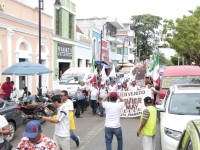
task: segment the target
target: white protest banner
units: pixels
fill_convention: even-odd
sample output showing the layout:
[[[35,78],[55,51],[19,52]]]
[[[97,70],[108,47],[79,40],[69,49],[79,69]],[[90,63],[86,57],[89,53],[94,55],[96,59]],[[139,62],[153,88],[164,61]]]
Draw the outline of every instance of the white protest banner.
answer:
[[[123,98],[124,100],[125,106],[122,112],[121,113],[121,117],[136,117],[141,116],[142,112],[144,109],[145,108],[143,99],[147,96],[150,96],[150,94],[148,90],[144,89],[145,90],[130,91],[126,91],[118,92],[119,96]]]

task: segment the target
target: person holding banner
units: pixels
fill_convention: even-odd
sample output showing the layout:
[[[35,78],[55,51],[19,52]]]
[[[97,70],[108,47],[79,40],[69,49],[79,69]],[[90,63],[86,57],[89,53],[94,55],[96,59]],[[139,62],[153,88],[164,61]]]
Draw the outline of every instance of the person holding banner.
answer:
[[[136,80],[132,80],[134,81],[131,81],[131,85],[130,85],[128,90],[131,91],[135,91],[140,90],[140,88],[137,84],[136,86]]]
[[[152,101],[151,97],[145,97],[144,99],[144,103],[146,107],[147,108],[143,110],[143,113],[141,117],[141,121],[139,129],[137,133],[137,136],[141,135],[143,136],[143,140],[142,144],[143,146],[143,150],[155,150],[155,141],[156,127],[156,123],[157,111],[152,105]]]
[[[118,142],[118,146],[117,150],[122,150],[123,148],[123,140],[121,127],[120,122],[120,118],[121,112],[124,107],[125,106],[124,101],[117,93],[118,92],[111,92],[102,100],[102,104],[105,109],[106,114],[105,125],[105,135],[106,149],[108,150],[112,150],[112,145],[111,145],[113,138],[113,133],[116,137]],[[109,97],[110,101],[108,103],[107,100]],[[117,102],[118,98],[121,101]]]
[[[112,79],[111,83],[108,88],[108,91],[111,92],[115,91],[116,93],[117,89],[114,79],[113,81]]]

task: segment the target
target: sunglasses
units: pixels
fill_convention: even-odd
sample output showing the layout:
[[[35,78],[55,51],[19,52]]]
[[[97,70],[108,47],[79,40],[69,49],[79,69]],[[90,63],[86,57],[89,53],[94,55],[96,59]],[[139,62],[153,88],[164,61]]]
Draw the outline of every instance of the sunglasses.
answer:
[[[60,97],[66,96],[64,95],[60,95]]]

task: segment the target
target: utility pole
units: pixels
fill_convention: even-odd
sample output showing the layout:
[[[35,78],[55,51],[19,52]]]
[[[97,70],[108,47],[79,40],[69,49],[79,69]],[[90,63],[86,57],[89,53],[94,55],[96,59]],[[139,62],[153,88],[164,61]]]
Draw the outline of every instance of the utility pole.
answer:
[[[135,53],[135,66],[137,63],[137,37],[136,37],[134,38],[133,39],[133,44],[135,41],[136,46]]]

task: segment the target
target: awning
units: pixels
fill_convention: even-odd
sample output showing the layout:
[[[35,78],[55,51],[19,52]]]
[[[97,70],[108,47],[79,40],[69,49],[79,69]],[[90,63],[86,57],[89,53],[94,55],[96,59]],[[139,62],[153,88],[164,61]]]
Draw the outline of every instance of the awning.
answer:
[[[110,67],[106,62],[102,61],[95,61],[95,65],[99,66],[100,65],[103,67],[105,64],[105,68],[110,68]]]

